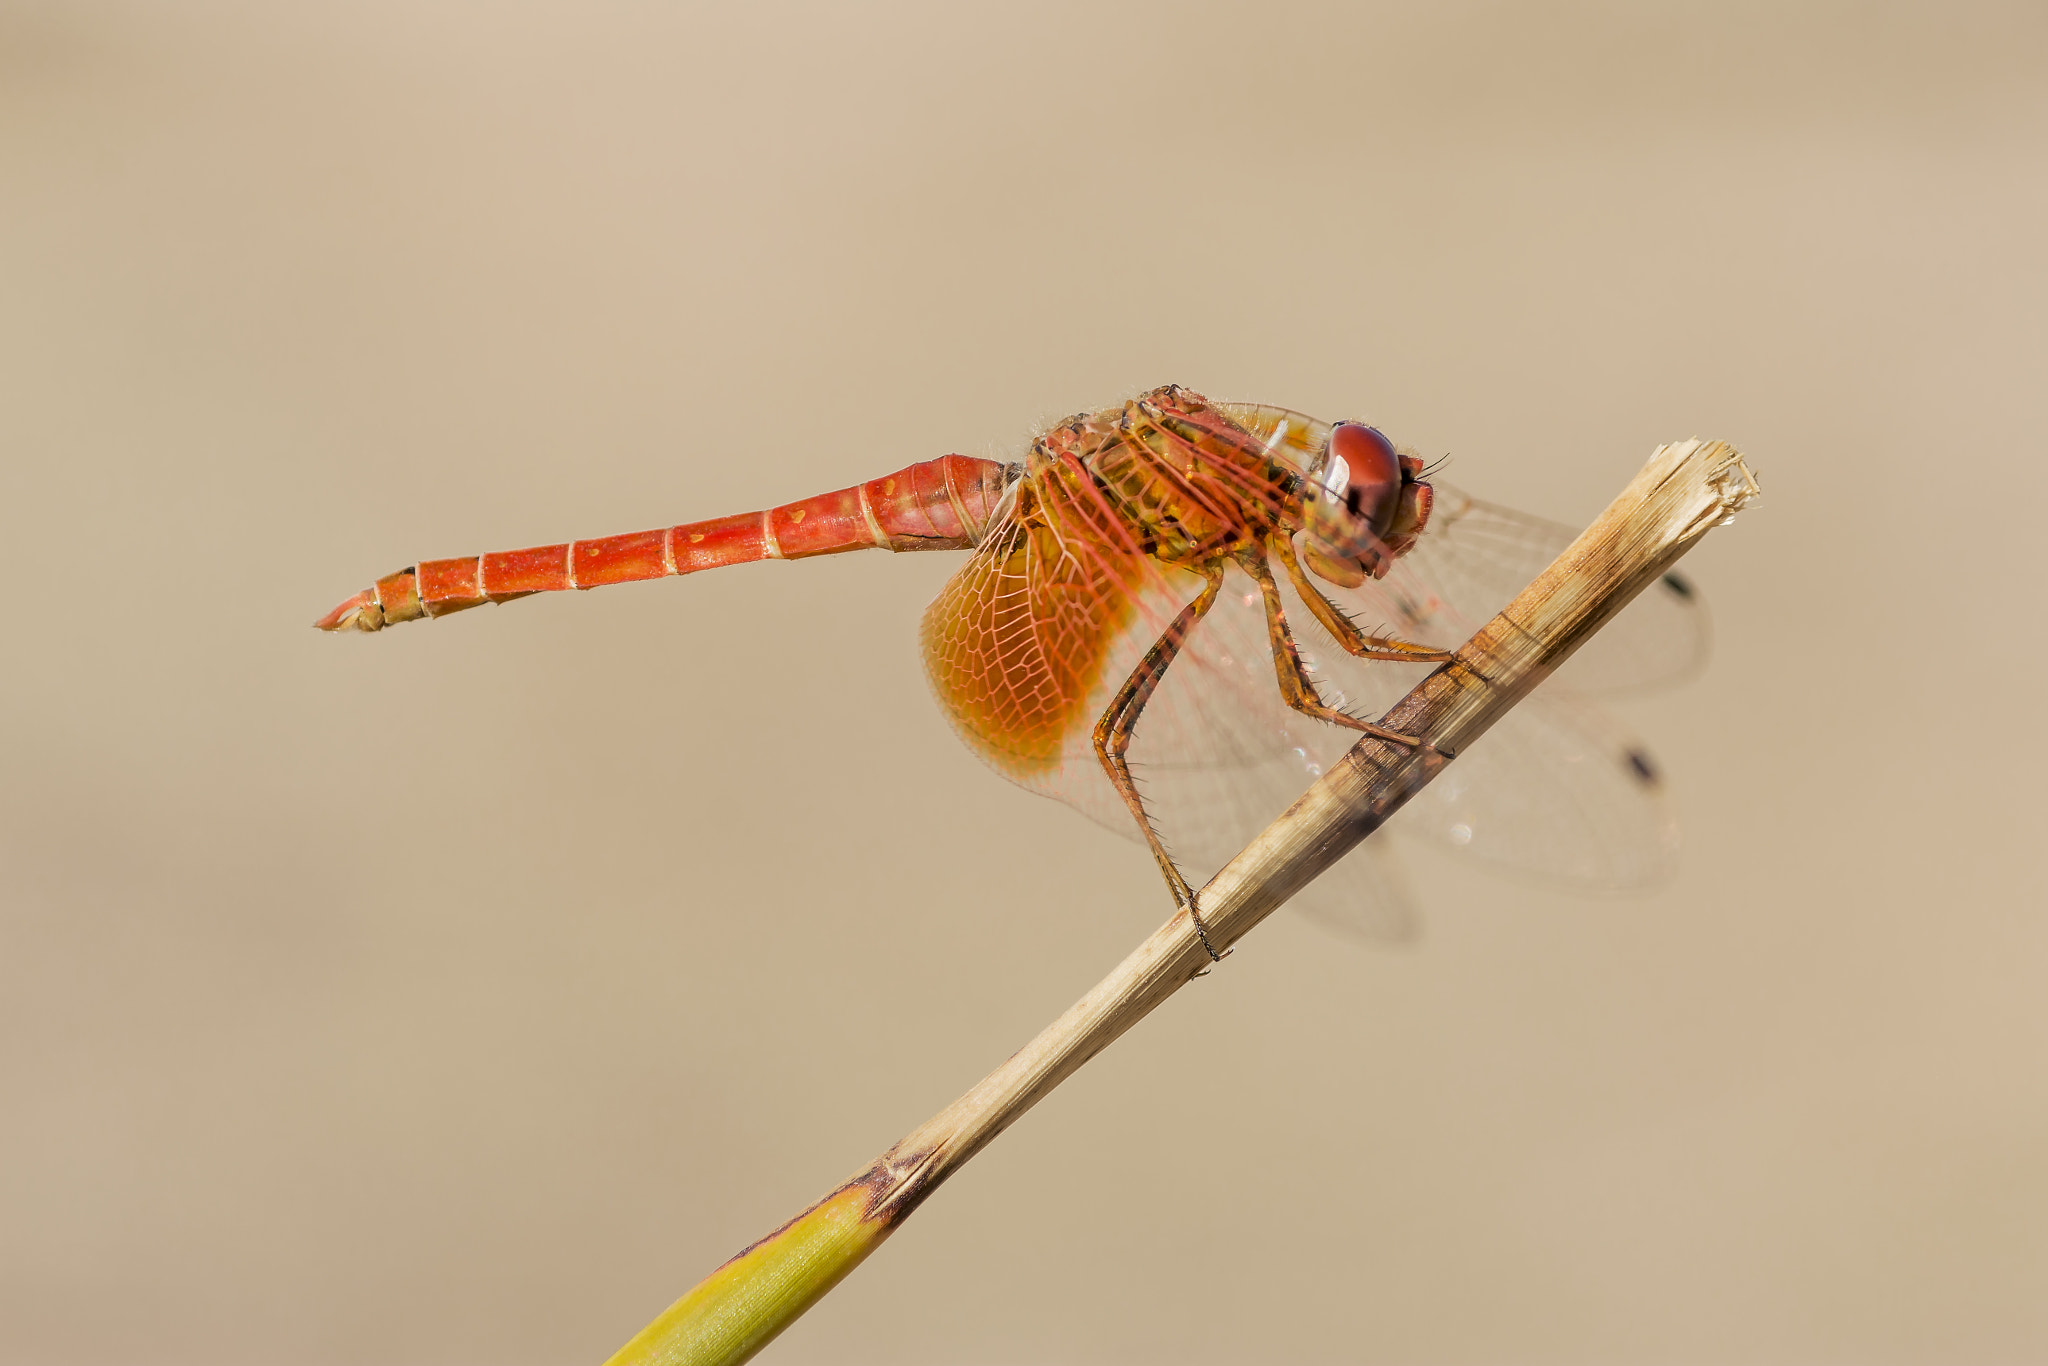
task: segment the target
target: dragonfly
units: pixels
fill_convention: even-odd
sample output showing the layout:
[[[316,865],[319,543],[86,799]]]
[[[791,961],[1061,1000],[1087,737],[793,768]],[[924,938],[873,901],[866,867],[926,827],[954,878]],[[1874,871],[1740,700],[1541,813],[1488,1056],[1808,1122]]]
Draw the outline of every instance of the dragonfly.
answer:
[[[547,592],[654,579],[768,559],[798,559],[868,549],[969,552],[921,618],[922,655],[933,694],[959,737],[997,773],[1146,843],[1172,896],[1210,948],[1195,891],[1364,733],[1404,747],[1422,743],[1375,720],[1541,571],[1576,536],[1571,528],[1473,498],[1432,476],[1420,457],[1363,421],[1324,422],[1278,406],[1220,401],[1171,385],[1053,424],[1016,463],[949,454],[865,483],[761,511],[590,540],[418,563],[378,580],[318,620],[320,629],[369,631]],[[1680,681],[1703,665],[1708,637],[1706,610],[1688,580],[1667,574],[1391,820],[1291,902],[1333,928],[1385,942],[1415,937],[1417,904],[1394,844],[1420,838],[1524,878],[1588,891],[1647,887],[1670,873],[1678,833],[1655,761],[1599,705],[1600,695]]]

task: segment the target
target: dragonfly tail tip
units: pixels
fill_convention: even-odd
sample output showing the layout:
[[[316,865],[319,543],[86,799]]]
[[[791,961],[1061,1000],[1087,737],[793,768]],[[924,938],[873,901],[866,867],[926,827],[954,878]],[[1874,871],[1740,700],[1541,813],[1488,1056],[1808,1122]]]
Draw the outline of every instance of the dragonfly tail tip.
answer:
[[[334,632],[346,630],[377,631],[384,625],[383,614],[374,589],[365,589],[337,606],[313,624],[322,631]]]

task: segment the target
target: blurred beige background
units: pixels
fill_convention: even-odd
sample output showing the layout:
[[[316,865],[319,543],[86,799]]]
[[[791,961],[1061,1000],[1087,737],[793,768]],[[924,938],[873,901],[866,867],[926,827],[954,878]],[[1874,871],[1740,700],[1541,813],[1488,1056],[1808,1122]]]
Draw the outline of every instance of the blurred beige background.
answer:
[[[408,562],[760,508],[949,451],[1015,451],[1040,422],[1165,381],[1381,423],[1484,494],[1562,519],[1588,519],[1659,442],[1701,433],[1743,445],[1767,497],[1687,562],[1717,616],[1717,658],[1703,683],[1626,709],[1671,773],[1689,831],[1682,877],[1652,898],[1589,902],[1428,863],[1428,938],[1409,953],[1365,952],[1282,915],[998,1142],[771,1352],[777,1361],[2004,1362],[2048,1359],[2048,913],[2042,850],[2042,392],[2048,352],[2048,22],[2038,6],[1433,9],[402,4],[0,4],[0,557],[9,585],[0,730],[0,1360],[44,1364],[598,1361],[675,1295],[920,1121],[1020,1044],[1166,914],[1141,850],[993,777],[953,740],[923,690],[913,631],[953,558],[858,556],[531,603],[366,640],[321,638],[306,623],[349,591]]]

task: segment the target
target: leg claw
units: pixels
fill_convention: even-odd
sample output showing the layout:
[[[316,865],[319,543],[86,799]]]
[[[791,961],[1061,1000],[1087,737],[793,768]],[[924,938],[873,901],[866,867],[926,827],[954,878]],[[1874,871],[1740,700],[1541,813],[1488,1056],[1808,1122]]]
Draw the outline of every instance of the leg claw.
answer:
[[[1203,948],[1208,954],[1212,963],[1219,963],[1234,950],[1226,947],[1220,954],[1210,939],[1208,929],[1197,908],[1194,897],[1191,892],[1181,903],[1188,915],[1192,925]],[[1205,968],[1195,975],[1199,976],[1206,975],[1209,969]]]

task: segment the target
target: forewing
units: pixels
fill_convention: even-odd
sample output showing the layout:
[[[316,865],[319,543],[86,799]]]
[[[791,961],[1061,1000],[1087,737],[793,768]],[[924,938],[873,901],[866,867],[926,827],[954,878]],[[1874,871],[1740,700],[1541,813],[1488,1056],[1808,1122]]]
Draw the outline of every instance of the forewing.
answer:
[[[1552,680],[1514,707],[1390,821],[1386,833],[1426,838],[1497,867],[1584,889],[1617,889],[1651,885],[1669,873],[1676,852],[1677,828],[1648,750],[1591,701]],[[1378,719],[1427,672],[1427,667],[1360,660],[1347,655],[1283,586],[1300,651],[1324,701],[1365,719]],[[1439,605],[1397,568],[1386,580],[1349,591],[1331,586],[1327,596],[1366,630],[1448,648],[1461,644],[1473,627]],[[1304,757],[1319,768],[1332,764],[1357,737],[1336,726],[1320,726],[1305,736]]]
[[[1473,498],[1435,479],[1435,508],[1425,533],[1389,576],[1386,593],[1413,601],[1417,613],[1428,621],[1429,642],[1455,645],[1493,616],[1557,558],[1579,534],[1573,528]],[[1710,642],[1709,620],[1703,603],[1689,581],[1673,571],[1652,585],[1581,649],[1555,676],[1558,682],[1581,691],[1617,691],[1675,683],[1695,675],[1704,665]]]

